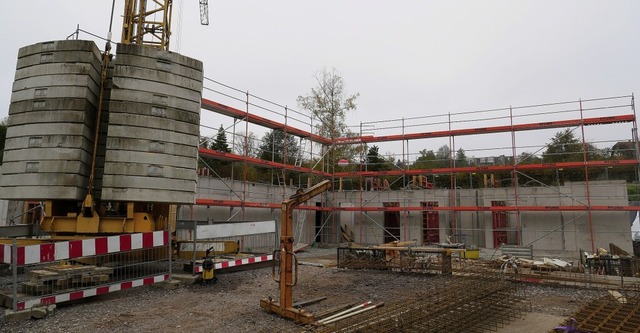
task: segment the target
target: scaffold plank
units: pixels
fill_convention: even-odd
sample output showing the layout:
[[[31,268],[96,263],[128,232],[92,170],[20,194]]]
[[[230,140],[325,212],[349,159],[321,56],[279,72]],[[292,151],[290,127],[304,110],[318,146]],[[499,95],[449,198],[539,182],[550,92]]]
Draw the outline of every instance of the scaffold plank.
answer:
[[[371,135],[349,138],[339,138],[334,140],[334,144],[338,145],[362,143],[368,143],[409,140],[431,138],[472,135],[483,134],[525,131],[556,128],[573,127],[583,125],[597,125],[627,122],[633,122],[636,117],[632,114],[623,115],[578,119],[533,123],[513,125],[498,126],[478,128],[463,129],[427,132],[380,136],[375,136]]]
[[[443,174],[460,173],[489,173],[511,171],[513,170],[524,171],[550,169],[556,168],[561,169],[584,168],[585,166],[591,168],[615,166],[634,166],[639,164],[639,160],[607,160],[605,161],[587,161],[547,163],[536,164],[504,165],[480,166],[476,166],[449,168],[415,169],[400,170],[402,169],[383,171],[363,171],[337,172],[332,176],[339,177],[357,177],[361,176],[366,177],[395,176],[408,175],[406,176],[421,175]]]
[[[210,100],[203,98],[201,105],[203,109],[214,112],[237,119],[245,119],[249,122],[255,124],[266,127],[271,129],[284,130],[289,134],[308,139],[314,142],[329,145],[333,142],[331,140],[315,134],[293,127],[244,111]]]
[[[269,161],[257,158],[230,153],[222,152],[215,150],[200,147],[198,151],[200,155],[211,157],[221,160],[235,162],[246,162],[250,164],[271,168],[284,169],[289,171],[293,171],[318,175],[330,178],[331,174],[318,170],[287,164]]]

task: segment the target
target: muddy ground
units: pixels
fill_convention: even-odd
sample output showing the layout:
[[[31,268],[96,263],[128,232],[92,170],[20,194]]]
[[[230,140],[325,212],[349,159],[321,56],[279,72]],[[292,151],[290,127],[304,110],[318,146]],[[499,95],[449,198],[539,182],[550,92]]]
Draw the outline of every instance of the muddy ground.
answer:
[[[278,300],[278,285],[272,280],[270,267],[253,270],[218,274],[219,280],[215,285],[184,285],[172,290],[150,287],[140,287],[59,306],[53,313],[44,319],[13,322],[5,322],[4,310],[0,310],[0,332],[198,332],[284,332],[301,331],[301,326],[267,313],[259,305],[259,299],[271,296]],[[459,277],[374,271],[357,271],[302,265],[299,268],[299,283],[294,289],[294,301],[307,300],[326,295],[326,300],[305,308],[313,313],[345,303],[370,301],[377,302],[393,302],[413,295],[418,291],[427,291],[447,283]],[[590,290],[533,285],[521,285],[531,310],[522,317],[505,324],[498,332],[547,332],[564,320],[592,298],[601,296],[603,292]],[[313,249],[303,255],[301,261],[326,264],[330,267],[334,255],[328,254],[327,250]]]

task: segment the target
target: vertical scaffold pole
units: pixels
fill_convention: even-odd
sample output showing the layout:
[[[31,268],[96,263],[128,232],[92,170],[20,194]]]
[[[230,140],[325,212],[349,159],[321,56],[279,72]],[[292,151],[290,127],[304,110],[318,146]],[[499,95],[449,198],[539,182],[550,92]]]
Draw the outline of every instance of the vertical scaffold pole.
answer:
[[[512,176],[514,192],[514,200],[516,219],[516,244],[521,245],[522,226],[521,221],[520,210],[518,207],[519,203],[518,190],[518,174],[516,168],[517,163],[516,158],[517,158],[516,143],[515,132],[513,129],[513,113],[512,106],[509,107],[510,119],[511,132],[512,146],[512,152],[513,164]]]
[[[583,155],[584,166],[585,180],[585,189],[587,198],[588,212],[589,229],[590,233],[592,253],[595,253],[595,242],[593,228],[592,214],[591,203],[590,188],[588,171],[587,156],[587,149],[585,137],[584,124],[583,108],[582,104],[582,100],[580,98],[579,102],[581,122],[580,128],[581,127]]]
[[[242,212],[242,219],[243,221],[247,220],[245,215],[246,213],[245,206],[246,199],[247,183],[247,177],[248,167],[247,160],[245,157],[243,160],[243,189],[242,204],[241,208]],[[245,103],[246,107],[245,126],[245,150],[248,150],[248,137],[249,129],[248,131],[249,117],[249,92],[247,89],[246,93],[246,98]]]

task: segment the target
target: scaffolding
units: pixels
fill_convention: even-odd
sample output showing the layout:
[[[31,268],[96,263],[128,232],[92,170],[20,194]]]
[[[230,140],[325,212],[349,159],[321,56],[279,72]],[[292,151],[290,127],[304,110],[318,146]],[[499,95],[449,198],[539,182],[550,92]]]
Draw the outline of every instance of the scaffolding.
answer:
[[[203,98],[201,108],[232,120],[233,152],[229,153],[203,148],[199,149],[199,155],[230,162],[243,170],[242,186],[232,200],[200,197],[195,204],[207,206],[239,207],[244,215],[245,208],[279,209],[280,203],[288,194],[286,181],[274,181],[269,185],[282,187],[282,197],[271,196],[266,200],[248,201],[247,165],[270,169],[283,180],[289,175],[289,184],[304,188],[314,179],[333,179],[335,189],[325,197],[322,205],[302,205],[298,209],[322,212],[322,230],[329,219],[334,221],[342,214],[355,214],[356,242],[421,239],[423,244],[441,228],[455,242],[465,243],[465,237],[479,238],[481,233],[493,233],[493,248],[505,243],[528,245],[586,219],[590,250],[594,251],[598,246],[594,233],[608,231],[593,227],[594,216],[611,213],[635,214],[640,207],[629,202],[627,191],[618,191],[628,185],[636,191],[638,183],[638,136],[633,95],[591,99],[405,118],[359,122],[359,133],[331,140],[314,133],[316,119],[304,113],[209,79],[204,79],[215,88],[205,87],[205,91],[213,94],[218,102]],[[286,140],[280,161],[262,159],[250,153],[250,124],[253,128],[278,130],[300,142],[294,162],[288,163]],[[549,212],[560,224],[536,231],[535,239],[522,240],[523,222]],[[375,144],[397,153],[388,153],[383,159],[386,169],[368,162],[367,150]],[[331,148],[345,145],[357,148],[360,160],[335,163],[344,156],[329,156],[337,150]],[[571,136],[579,149],[551,152],[549,137],[561,142],[564,136]],[[371,215],[380,214],[396,214],[398,225],[383,225]],[[416,226],[401,221],[412,216],[412,212],[420,212],[424,223]],[[374,239],[363,236],[367,228],[375,228],[382,232]],[[447,223],[428,226],[428,219],[437,219],[442,213]],[[426,160],[424,155],[438,148],[436,159]],[[482,201],[493,193],[504,200]],[[489,217],[492,221],[491,232],[482,226]],[[471,226],[462,226],[461,220],[477,219]],[[243,134],[235,131],[239,124],[245,127]],[[473,153],[473,158],[465,158],[465,153]],[[441,243],[445,237],[434,237]],[[298,149],[307,141],[306,149]],[[568,242],[562,233],[562,243]],[[235,143],[243,143],[239,150]]]

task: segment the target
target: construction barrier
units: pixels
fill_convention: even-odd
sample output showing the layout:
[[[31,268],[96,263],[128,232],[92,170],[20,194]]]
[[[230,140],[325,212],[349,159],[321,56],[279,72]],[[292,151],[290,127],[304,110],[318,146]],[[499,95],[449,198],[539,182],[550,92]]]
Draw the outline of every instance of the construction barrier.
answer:
[[[24,310],[40,305],[55,304],[118,291],[168,280],[171,274],[171,242],[168,231],[130,234],[56,242],[32,245],[19,245],[16,240],[10,245],[0,244],[0,305],[17,310]]]
[[[179,258],[191,260],[184,266],[186,270],[194,274],[202,272],[201,263],[205,256],[208,249],[215,263],[214,269],[219,270],[271,261],[273,257],[272,253],[273,249],[278,247],[278,239],[276,233],[276,221],[270,221],[213,223],[206,221],[178,221],[176,234]]]

